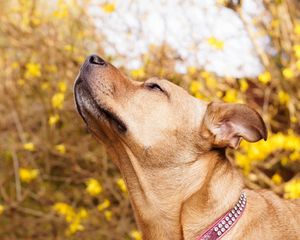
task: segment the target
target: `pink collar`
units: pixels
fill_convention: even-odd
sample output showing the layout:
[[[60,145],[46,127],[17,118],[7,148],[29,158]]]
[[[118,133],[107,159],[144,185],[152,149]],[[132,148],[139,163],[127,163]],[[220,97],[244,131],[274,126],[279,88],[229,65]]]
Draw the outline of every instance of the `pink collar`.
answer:
[[[196,238],[196,240],[218,240],[222,238],[226,233],[228,233],[231,228],[237,223],[239,219],[242,215],[246,206],[247,200],[246,194],[242,193],[238,201],[233,208],[228,211],[211,225],[205,232]]]

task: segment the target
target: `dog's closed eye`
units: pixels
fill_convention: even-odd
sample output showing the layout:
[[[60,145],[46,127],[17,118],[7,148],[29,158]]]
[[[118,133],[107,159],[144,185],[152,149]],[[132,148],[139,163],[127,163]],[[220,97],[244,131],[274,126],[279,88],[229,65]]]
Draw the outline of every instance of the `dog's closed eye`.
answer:
[[[146,86],[148,89],[153,90],[157,90],[162,92],[165,93],[164,89],[162,87],[156,83],[147,83]]]

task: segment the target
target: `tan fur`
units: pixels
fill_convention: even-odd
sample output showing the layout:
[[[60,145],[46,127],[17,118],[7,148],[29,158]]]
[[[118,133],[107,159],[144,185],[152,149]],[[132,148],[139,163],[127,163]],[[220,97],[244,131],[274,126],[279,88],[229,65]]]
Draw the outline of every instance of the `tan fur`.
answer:
[[[85,122],[95,137],[105,144],[110,155],[126,181],[136,220],[145,240],[176,239],[193,239],[235,204],[242,190],[248,194],[248,202],[245,212],[238,222],[223,239],[300,239],[300,201],[285,201],[268,191],[256,191],[245,189],[242,176],[231,164],[224,153],[227,146],[236,148],[242,138],[253,142],[267,137],[266,128],[261,118],[255,110],[240,104],[208,103],[198,100],[179,87],[165,80],[154,78],[149,79],[145,82],[132,81],[109,63],[99,65],[90,63],[88,58],[82,68],[75,85],[75,96],[78,109]],[[156,82],[164,92],[152,86]],[[103,114],[103,109],[114,116]]]

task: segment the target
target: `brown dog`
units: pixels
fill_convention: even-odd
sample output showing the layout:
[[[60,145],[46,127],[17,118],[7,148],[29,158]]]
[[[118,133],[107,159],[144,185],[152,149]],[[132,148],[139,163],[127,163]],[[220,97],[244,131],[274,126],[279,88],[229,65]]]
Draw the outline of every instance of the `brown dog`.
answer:
[[[113,66],[94,54],[88,58],[83,65],[75,84],[75,97],[78,110],[88,127],[95,137],[105,144],[110,155],[126,181],[137,223],[145,239],[159,240],[164,239],[236,239],[300,239],[300,201],[284,201],[269,191],[255,191],[244,188],[243,178],[226,157],[225,152],[226,147],[237,148],[242,138],[251,142],[267,138],[267,131],[264,123],[258,112],[243,104],[209,103],[198,100],[179,87],[165,80],[151,78],[144,82],[138,82],[129,79]],[[203,235],[207,230],[211,232],[207,235]],[[220,221],[215,221],[223,216]],[[244,197],[241,192],[248,196]],[[239,204],[235,204],[240,199]]]

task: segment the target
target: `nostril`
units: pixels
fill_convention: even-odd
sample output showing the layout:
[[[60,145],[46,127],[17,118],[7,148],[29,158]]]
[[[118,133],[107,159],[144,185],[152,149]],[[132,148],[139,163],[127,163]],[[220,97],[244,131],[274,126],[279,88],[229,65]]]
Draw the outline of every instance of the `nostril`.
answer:
[[[103,59],[96,55],[92,55],[89,60],[90,63],[100,65],[105,65],[105,61]]]

